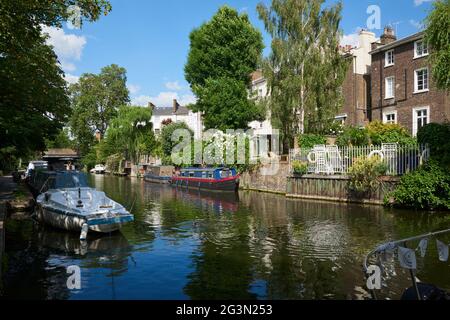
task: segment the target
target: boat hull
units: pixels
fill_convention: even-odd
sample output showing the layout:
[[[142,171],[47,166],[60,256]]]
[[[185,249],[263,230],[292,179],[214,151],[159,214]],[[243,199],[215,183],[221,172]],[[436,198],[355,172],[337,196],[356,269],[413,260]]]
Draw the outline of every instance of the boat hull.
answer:
[[[90,230],[99,233],[109,233],[119,231],[125,223],[133,221],[133,217],[131,215],[123,216],[119,216],[104,218],[90,219],[89,216],[84,217],[73,214],[69,214],[50,207],[39,205],[37,209],[37,217],[39,221],[56,228],[76,232],[80,232],[84,224],[88,224]]]
[[[144,176],[144,181],[152,183],[161,184],[169,184],[171,178],[169,177],[158,176],[150,175],[148,175],[148,174]]]
[[[173,177],[171,180],[171,185],[178,188],[185,188],[192,189],[213,191],[222,192],[236,192],[239,188],[239,177],[235,177],[218,180],[208,179],[187,178],[179,177]]]

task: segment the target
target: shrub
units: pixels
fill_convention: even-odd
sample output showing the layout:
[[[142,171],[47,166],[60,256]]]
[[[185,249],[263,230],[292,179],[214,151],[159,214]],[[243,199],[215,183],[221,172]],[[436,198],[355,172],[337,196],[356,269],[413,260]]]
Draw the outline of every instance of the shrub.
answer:
[[[418,170],[402,177],[398,187],[385,198],[385,203],[397,207],[402,207],[418,209],[428,209],[432,210],[441,209],[445,209],[450,210],[450,173],[439,165],[436,161],[431,161]]]
[[[294,174],[299,175],[304,175],[308,173],[308,163],[296,160],[292,162],[292,165]]]
[[[416,144],[416,140],[410,135],[407,129],[397,124],[384,124],[380,121],[371,122],[366,128],[371,142],[374,145],[380,145],[384,143],[397,143],[401,145],[405,145]]]
[[[300,148],[304,148],[311,149],[316,145],[322,145],[326,144],[326,139],[324,136],[312,134],[304,134],[299,136],[299,140],[298,140]]]
[[[336,143],[337,145],[342,147],[349,146],[364,146],[369,144],[369,137],[367,129],[363,128],[348,126],[344,128],[342,133],[338,136]]]
[[[433,123],[425,126],[420,129],[417,136],[417,139],[420,144],[428,144],[430,148],[431,157],[437,161],[442,165],[450,169],[450,124],[437,124]]]
[[[359,192],[367,192],[377,187],[380,182],[379,177],[385,175],[387,170],[387,167],[380,157],[376,156],[369,158],[360,158],[355,161],[349,171],[350,182],[349,186],[351,190]]]

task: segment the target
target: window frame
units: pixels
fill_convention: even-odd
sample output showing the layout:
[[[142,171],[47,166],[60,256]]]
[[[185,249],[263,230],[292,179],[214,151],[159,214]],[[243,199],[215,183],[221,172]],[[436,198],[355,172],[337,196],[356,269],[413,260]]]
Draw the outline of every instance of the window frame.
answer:
[[[395,99],[395,76],[389,76],[385,78],[385,100]],[[392,89],[391,96],[388,96],[388,80],[389,80],[392,79]]]
[[[385,68],[388,67],[394,66],[395,64],[395,51],[396,50],[392,49],[385,52]],[[392,52],[392,62],[389,62],[389,54],[391,54]]]
[[[397,110],[390,110],[392,111],[387,111],[383,112],[383,123],[386,124],[396,124],[398,123]],[[388,120],[388,116],[391,116],[389,115],[394,115],[394,122],[392,122]]]
[[[414,94],[427,92],[429,91],[430,79],[430,74],[429,69],[428,67],[425,67],[421,68],[414,70]],[[424,89],[420,89],[419,91],[419,78],[418,73],[425,70],[426,70],[427,74],[426,88]],[[425,83],[424,81],[423,85],[423,87]]]
[[[418,122],[419,118],[418,113],[425,110],[427,112],[426,117],[426,125],[431,123],[431,121],[430,106],[423,106],[421,107],[417,107],[413,108],[412,113],[413,111],[413,132],[412,132],[414,137],[418,135],[417,134],[420,129],[418,125]],[[420,117],[423,119],[423,116]]]
[[[414,59],[416,59],[428,56],[429,54],[429,47],[427,43],[426,43],[424,39],[422,39],[414,42]],[[422,43],[422,52],[419,56],[418,51],[418,44],[421,43]],[[423,52],[425,51],[424,49],[426,48],[426,53]]]

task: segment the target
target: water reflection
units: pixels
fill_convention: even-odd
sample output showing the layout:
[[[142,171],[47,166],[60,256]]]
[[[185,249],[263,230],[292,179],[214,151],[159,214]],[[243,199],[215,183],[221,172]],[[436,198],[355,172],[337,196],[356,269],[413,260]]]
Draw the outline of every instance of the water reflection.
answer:
[[[175,189],[138,180],[93,175],[90,182],[113,199],[125,205],[135,216],[135,222],[126,226],[120,234],[105,238],[92,239],[86,248],[80,244],[76,236],[37,227],[31,222],[14,224],[8,229],[6,252],[8,263],[5,277],[5,295],[9,297],[27,297],[70,299],[282,299],[359,299],[367,297],[362,265],[365,255],[380,243],[448,227],[450,220],[448,215],[398,211],[387,211],[380,207],[292,200],[276,195],[241,191],[237,196]],[[445,289],[450,289],[449,264],[441,263],[430,254],[421,265],[418,276],[422,281],[434,283]],[[397,299],[409,284],[409,275],[393,264],[392,277],[382,296]],[[80,265],[83,273],[83,289],[77,292],[64,290],[65,267],[69,265]]]

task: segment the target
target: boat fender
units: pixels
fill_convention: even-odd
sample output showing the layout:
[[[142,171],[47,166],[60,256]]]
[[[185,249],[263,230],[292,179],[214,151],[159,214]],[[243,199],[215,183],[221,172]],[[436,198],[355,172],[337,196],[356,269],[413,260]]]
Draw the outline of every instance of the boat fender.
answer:
[[[85,241],[87,239],[87,235],[89,230],[89,225],[86,223],[85,222],[82,226],[81,230],[80,239],[81,241]]]

